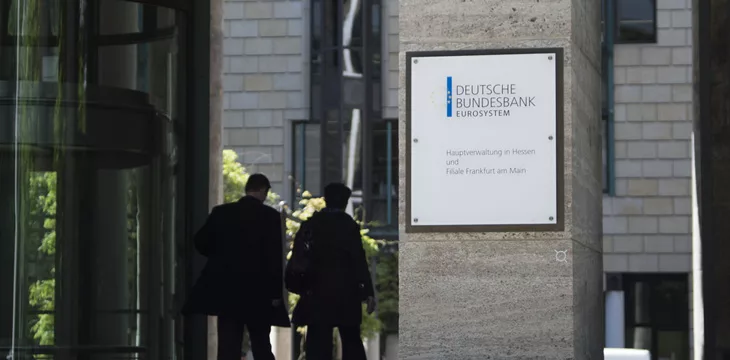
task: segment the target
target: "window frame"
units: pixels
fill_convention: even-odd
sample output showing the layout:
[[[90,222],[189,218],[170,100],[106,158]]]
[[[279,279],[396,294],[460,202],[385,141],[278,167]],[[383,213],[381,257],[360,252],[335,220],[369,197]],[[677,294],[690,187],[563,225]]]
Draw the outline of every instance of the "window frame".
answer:
[[[400,165],[397,161],[397,153],[398,149],[397,145],[398,139],[398,118],[379,118],[374,123],[385,125],[385,129],[378,129],[378,131],[390,132],[396,142],[396,147],[388,146],[386,150],[386,157],[388,157],[388,151],[390,151],[390,158],[396,157],[396,163],[392,162],[386,166],[386,178],[391,179],[393,174],[397,174]],[[368,226],[368,228],[377,229],[387,229],[392,228],[397,230],[398,220],[397,210],[395,213],[388,213],[388,223],[380,225]],[[386,209],[392,209],[392,205],[398,203],[399,194],[397,192],[395,196],[386,195],[385,199]],[[374,164],[372,161],[367,164],[366,172],[370,174],[374,173]],[[367,195],[368,199],[368,203],[372,209],[373,199],[373,194],[372,192]],[[372,145],[369,150],[372,159],[375,153]],[[398,187],[397,179],[395,182],[388,185]],[[374,128],[369,135],[374,136]],[[377,199],[379,202],[383,199]]]
[[[289,151],[293,160],[292,165],[291,200],[292,207],[296,208],[299,201],[303,199],[302,194],[297,190],[307,190],[311,192],[313,197],[319,197],[318,189],[313,189],[307,185],[306,172],[307,146],[306,129],[308,125],[321,126],[320,122],[309,120],[292,120],[290,124],[292,134]],[[398,214],[395,210],[391,215],[389,223],[365,225],[370,229],[374,229],[378,234],[382,233],[386,240],[397,240],[397,234]],[[376,124],[384,125],[384,129],[378,129],[384,131],[391,131],[392,140],[398,141],[398,118],[378,118],[369,124],[371,127]],[[386,171],[386,175],[397,175],[398,171],[397,154],[397,145],[389,147],[391,158],[395,157],[395,163],[392,162]],[[385,201],[387,208],[398,203],[399,193],[394,196],[386,196]],[[373,193],[363,193],[363,207],[366,203],[372,207]],[[374,171],[374,162],[363,164],[365,172],[371,173]],[[370,147],[368,156],[372,159],[374,154],[374,149]],[[391,185],[397,187],[398,183],[394,181]],[[370,131],[370,136],[374,136],[374,131]]]
[[[613,5],[613,11],[614,19],[613,23],[614,37],[614,44],[625,44],[629,45],[634,44],[656,44],[658,35],[657,16],[657,0],[641,0],[644,1],[648,1],[653,9],[653,18],[650,20],[644,20],[648,23],[650,21],[653,28],[653,35],[651,39],[633,40],[628,40],[621,37],[621,24],[628,22],[620,19],[620,0],[606,0],[615,2]],[[634,2],[638,0],[630,0]]]
[[[651,349],[650,349],[652,360],[658,360],[658,333],[664,331],[673,331],[684,332],[688,334],[686,339],[688,347],[691,348],[689,335],[691,326],[690,321],[691,312],[689,307],[691,306],[690,299],[690,282],[688,273],[627,273],[622,275],[622,283],[625,295],[624,298],[624,329],[625,333],[624,337],[628,347],[629,329],[641,327],[649,328],[651,333]],[[687,302],[686,317],[682,320],[676,320],[671,323],[657,323],[657,316],[659,307],[655,305],[654,295],[655,289],[663,282],[681,282],[686,290]],[[638,322],[634,321],[634,313],[635,299],[630,295],[634,294],[634,285],[638,283],[644,283],[648,285],[649,291],[649,318],[647,322]]]
[[[304,198],[299,191],[310,191],[313,197],[319,197],[324,195],[320,193],[321,190],[318,186],[315,190],[307,186],[306,166],[307,154],[307,144],[306,129],[307,125],[321,126],[320,122],[309,120],[290,120],[291,131],[290,152],[292,160],[292,169],[290,185],[291,187],[291,199],[289,199],[292,207],[296,208],[297,204]],[[317,155],[320,155],[318,150]]]

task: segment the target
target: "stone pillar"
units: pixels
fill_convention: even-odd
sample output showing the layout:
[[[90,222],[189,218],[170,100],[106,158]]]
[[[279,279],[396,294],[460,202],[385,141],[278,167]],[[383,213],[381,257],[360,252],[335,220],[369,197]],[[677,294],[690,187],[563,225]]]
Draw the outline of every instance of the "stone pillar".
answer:
[[[564,48],[564,65],[564,232],[454,233],[405,233],[406,189],[406,166],[400,166],[400,314],[399,359],[602,359],[604,343],[602,252],[600,127],[600,1],[570,0],[533,1],[511,0],[400,0],[400,101],[399,162],[406,165],[405,100],[406,78],[405,53],[411,51],[516,48]],[[568,255],[565,262],[556,259],[556,251],[566,251]],[[449,197],[448,187],[435,196]]]
[[[695,127],[695,173],[699,228],[699,244],[692,250],[701,254],[701,281],[694,282],[694,292],[701,296],[702,303],[694,305],[695,309],[702,309],[704,329],[695,329],[695,335],[704,337],[697,342],[701,347],[694,349],[697,358],[712,360],[730,360],[730,272],[730,262],[726,260],[730,251],[730,224],[727,220],[730,216],[730,166],[730,109],[728,105],[730,98],[730,59],[728,55],[730,0],[695,0],[693,4],[695,19],[693,28],[694,34],[695,107],[694,111]],[[694,323],[702,325],[702,321]]]

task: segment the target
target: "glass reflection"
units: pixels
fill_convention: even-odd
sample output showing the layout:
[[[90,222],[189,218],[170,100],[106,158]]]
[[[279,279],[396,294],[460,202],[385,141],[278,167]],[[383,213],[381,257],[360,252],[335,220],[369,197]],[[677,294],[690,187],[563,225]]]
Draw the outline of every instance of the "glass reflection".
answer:
[[[293,194],[300,200],[304,191],[309,191],[314,197],[321,196],[320,189],[323,188],[320,181],[320,134],[321,136],[319,124],[308,121],[294,122],[294,173],[292,181],[293,189]]]
[[[616,3],[617,27],[617,40],[620,42],[646,43],[655,41],[656,33],[655,15],[656,7],[655,0],[620,0]]]
[[[342,36],[343,65],[342,69],[343,85],[343,104],[346,106],[342,114],[344,125],[344,135],[341,140],[343,144],[343,181],[353,192],[346,209],[347,214],[355,215],[355,211],[363,205],[363,194],[361,152],[363,145],[361,140],[363,127],[362,111],[361,109],[364,105],[364,91],[362,51],[363,42],[362,31],[362,0],[346,0],[344,4],[344,16],[342,26]],[[361,213],[359,218],[363,219]]]
[[[174,309],[177,276],[177,224],[174,217],[181,205],[176,196],[177,135],[183,126],[177,98],[180,89],[178,41],[183,19],[176,10],[118,0],[0,0],[0,255],[0,356],[10,352],[18,359],[100,359],[175,358],[174,337],[175,322]]]
[[[346,10],[344,16],[342,28],[343,56],[344,61],[343,76],[354,78],[362,78],[362,64],[361,51],[363,44],[362,31],[361,0],[347,0],[344,4]]]
[[[621,19],[626,21],[639,20],[647,20],[651,19],[653,20],[655,8],[654,0],[618,0],[617,5],[618,14]]]
[[[351,117],[346,124],[345,139],[342,151],[345,154],[344,159],[344,183],[353,191],[347,207],[346,212],[354,216],[354,210],[363,205],[363,192],[362,171],[361,154],[362,146],[361,142],[362,136],[362,122],[360,109],[351,109]]]
[[[369,219],[373,226],[386,226],[391,227],[397,224],[398,204],[398,147],[397,120],[387,120],[374,124],[372,149],[373,153],[372,159],[373,165],[371,175],[372,185],[371,206]]]
[[[372,0],[313,0],[311,52],[311,121],[320,124],[320,143],[321,171],[319,185],[335,181],[344,183],[353,189],[353,195],[346,211],[368,222],[369,214],[363,209],[371,206],[373,180],[369,178],[373,164],[372,136],[375,128],[380,121],[381,71],[381,31],[380,2]]]
[[[665,359],[685,360],[689,358],[689,318],[689,289],[686,275],[668,274],[633,274],[624,276],[623,280],[626,291],[626,343],[628,347],[650,350],[654,359],[660,360]]]

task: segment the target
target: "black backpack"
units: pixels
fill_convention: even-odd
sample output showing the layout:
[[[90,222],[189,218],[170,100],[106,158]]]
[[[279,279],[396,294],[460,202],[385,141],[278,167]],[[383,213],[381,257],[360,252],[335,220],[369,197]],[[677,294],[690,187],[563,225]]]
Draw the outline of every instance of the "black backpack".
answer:
[[[312,247],[314,244],[314,221],[315,215],[309,220],[304,222],[295,236],[292,250],[292,254],[286,266],[285,273],[285,284],[287,291],[300,295],[304,295],[308,293],[310,289],[309,278],[311,276],[312,258]]]

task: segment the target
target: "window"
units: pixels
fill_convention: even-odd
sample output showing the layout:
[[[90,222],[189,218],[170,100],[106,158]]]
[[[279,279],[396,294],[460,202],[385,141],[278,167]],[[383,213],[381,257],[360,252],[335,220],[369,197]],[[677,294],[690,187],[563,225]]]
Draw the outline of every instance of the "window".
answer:
[[[686,274],[632,274],[623,276],[623,281],[625,293],[625,347],[651,350],[652,360],[689,360],[690,337],[689,332],[689,296],[688,279]]]
[[[616,27],[615,25],[616,43],[656,43],[656,0],[615,0]]]
[[[372,184],[371,189],[370,214],[369,218],[372,222],[372,226],[395,227],[397,222],[398,210],[398,125],[396,120],[387,120],[373,124],[372,166],[371,176]]]
[[[608,135],[609,131],[609,126],[612,126],[612,119],[610,116],[609,99],[608,92],[612,89],[608,76],[613,73],[609,69],[610,62],[608,58],[608,53],[606,50],[606,43],[603,44],[602,59],[602,63],[601,76],[602,80],[601,84],[602,96],[602,124],[601,128],[602,150],[602,184],[603,192],[610,194],[611,176],[611,168],[609,165],[609,150],[613,150],[609,146],[613,147],[614,145]]]
[[[304,191],[308,191],[314,196],[321,196],[321,190],[323,187],[320,182],[320,135],[320,124],[307,121],[294,121],[292,156],[294,160],[294,168],[291,185],[293,186],[292,193],[296,197],[292,203],[297,203],[301,198]]]
[[[352,170],[353,205],[355,212],[360,211],[367,205],[367,219],[369,227],[390,228],[397,234],[398,194],[398,124],[395,118],[370,122],[368,154],[365,158],[369,159],[367,166],[358,160],[359,156],[346,156],[356,162],[352,167],[348,166],[348,159],[345,163],[345,169]],[[302,197],[303,191],[309,191],[312,196],[322,196],[320,192],[323,185],[320,180],[321,148],[321,128],[319,123],[310,121],[295,121],[293,125],[293,137],[292,156],[294,160],[294,166],[292,178],[292,193],[296,195],[292,203],[297,203]],[[363,171],[368,173],[369,186],[363,186]],[[348,152],[350,146],[345,146],[344,152]],[[365,193],[363,189],[369,189],[369,193]],[[345,133],[349,136],[350,130]],[[365,150],[360,148],[357,152]]]

